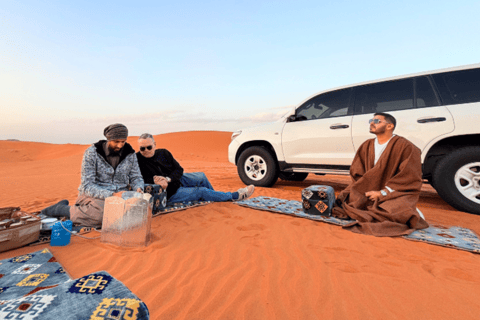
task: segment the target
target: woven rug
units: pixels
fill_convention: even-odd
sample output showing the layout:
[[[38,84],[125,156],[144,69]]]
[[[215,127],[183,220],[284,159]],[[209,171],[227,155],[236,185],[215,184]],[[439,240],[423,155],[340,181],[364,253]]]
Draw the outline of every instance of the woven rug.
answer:
[[[103,270],[59,285],[53,288],[39,292],[0,304],[0,319],[112,319],[149,319],[149,312],[147,306],[122,283]]]
[[[263,210],[305,218],[321,221],[337,225],[345,225],[352,222],[352,220],[345,220],[339,219],[332,217],[327,217],[323,216],[311,215],[304,213],[301,202],[299,201],[281,199],[269,197],[259,196],[260,197],[251,198],[234,202],[236,204],[256,209]]]
[[[0,261],[0,319],[122,319],[149,319],[149,312],[147,306],[122,283],[104,271],[98,272],[73,280],[68,275],[47,248],[36,252],[6,259]]]
[[[48,249],[43,250],[28,254],[0,261],[0,302],[27,296],[39,291],[51,288],[70,280],[70,278],[62,267]]]
[[[459,227],[452,227],[448,228],[431,226],[429,228],[416,231],[409,235],[402,237],[409,240],[418,241],[467,251],[476,253],[480,253],[480,240],[474,232],[468,229]],[[345,220],[332,217],[328,217],[312,215],[307,214],[303,212],[302,203],[298,201],[281,199],[269,197],[261,196],[234,202],[235,204],[255,209],[290,215],[308,219],[320,221],[342,226],[352,222],[352,220]]]
[[[210,203],[212,203],[212,201],[187,201],[189,202],[175,203],[167,203],[167,206],[163,210],[156,212],[158,213],[153,214],[153,217],[160,215],[169,213],[182,210],[188,209],[193,207],[206,205]]]

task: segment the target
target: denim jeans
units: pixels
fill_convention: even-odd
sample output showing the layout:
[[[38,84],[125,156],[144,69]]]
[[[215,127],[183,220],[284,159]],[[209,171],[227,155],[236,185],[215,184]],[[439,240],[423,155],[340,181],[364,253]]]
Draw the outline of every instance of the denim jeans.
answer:
[[[202,172],[193,172],[191,173],[184,173],[181,178],[180,180],[182,187],[204,187],[209,189],[214,190],[208,179],[204,173]]]
[[[230,201],[232,200],[232,192],[223,192],[215,191],[212,186],[203,172],[195,172],[193,173],[185,173],[180,180],[182,187],[180,187],[174,195],[170,197],[169,202],[172,203],[179,202],[196,201],[200,200],[217,202]]]

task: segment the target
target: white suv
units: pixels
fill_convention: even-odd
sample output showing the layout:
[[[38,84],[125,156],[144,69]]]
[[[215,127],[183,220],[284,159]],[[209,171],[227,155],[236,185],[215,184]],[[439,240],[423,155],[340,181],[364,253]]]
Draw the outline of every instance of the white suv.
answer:
[[[397,119],[396,134],[405,137],[422,150],[423,177],[428,180],[446,202],[459,210],[480,215],[480,64],[395,77],[345,86],[322,92],[307,99],[290,113],[273,123],[234,132],[228,150],[230,162],[236,165],[240,177],[244,183],[267,187],[273,185],[279,177],[284,180],[303,181],[309,173],[322,174],[349,174],[349,168],[357,149],[364,141],[373,137],[369,132],[368,120],[377,112],[388,112]]]

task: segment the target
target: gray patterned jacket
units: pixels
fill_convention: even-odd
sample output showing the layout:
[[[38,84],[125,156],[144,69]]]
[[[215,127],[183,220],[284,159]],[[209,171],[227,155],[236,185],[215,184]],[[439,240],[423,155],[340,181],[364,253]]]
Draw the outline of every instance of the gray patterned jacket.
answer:
[[[136,155],[134,149],[127,143],[125,144],[120,161],[116,169],[115,169],[107,162],[105,153],[103,149],[103,143],[107,140],[101,140],[91,146],[85,151],[82,163],[81,176],[81,184],[78,189],[81,194],[91,197],[102,199],[112,196],[115,192],[128,190],[129,184],[134,192],[138,188],[144,188],[144,182],[138,164]]]

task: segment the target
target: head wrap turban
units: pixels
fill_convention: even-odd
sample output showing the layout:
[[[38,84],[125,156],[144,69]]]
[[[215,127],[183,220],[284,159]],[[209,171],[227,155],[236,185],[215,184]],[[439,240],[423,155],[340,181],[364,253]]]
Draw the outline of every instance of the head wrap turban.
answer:
[[[104,135],[107,139],[108,140],[112,140],[127,139],[128,135],[128,131],[127,127],[122,124],[114,124],[107,126],[104,130]]]

